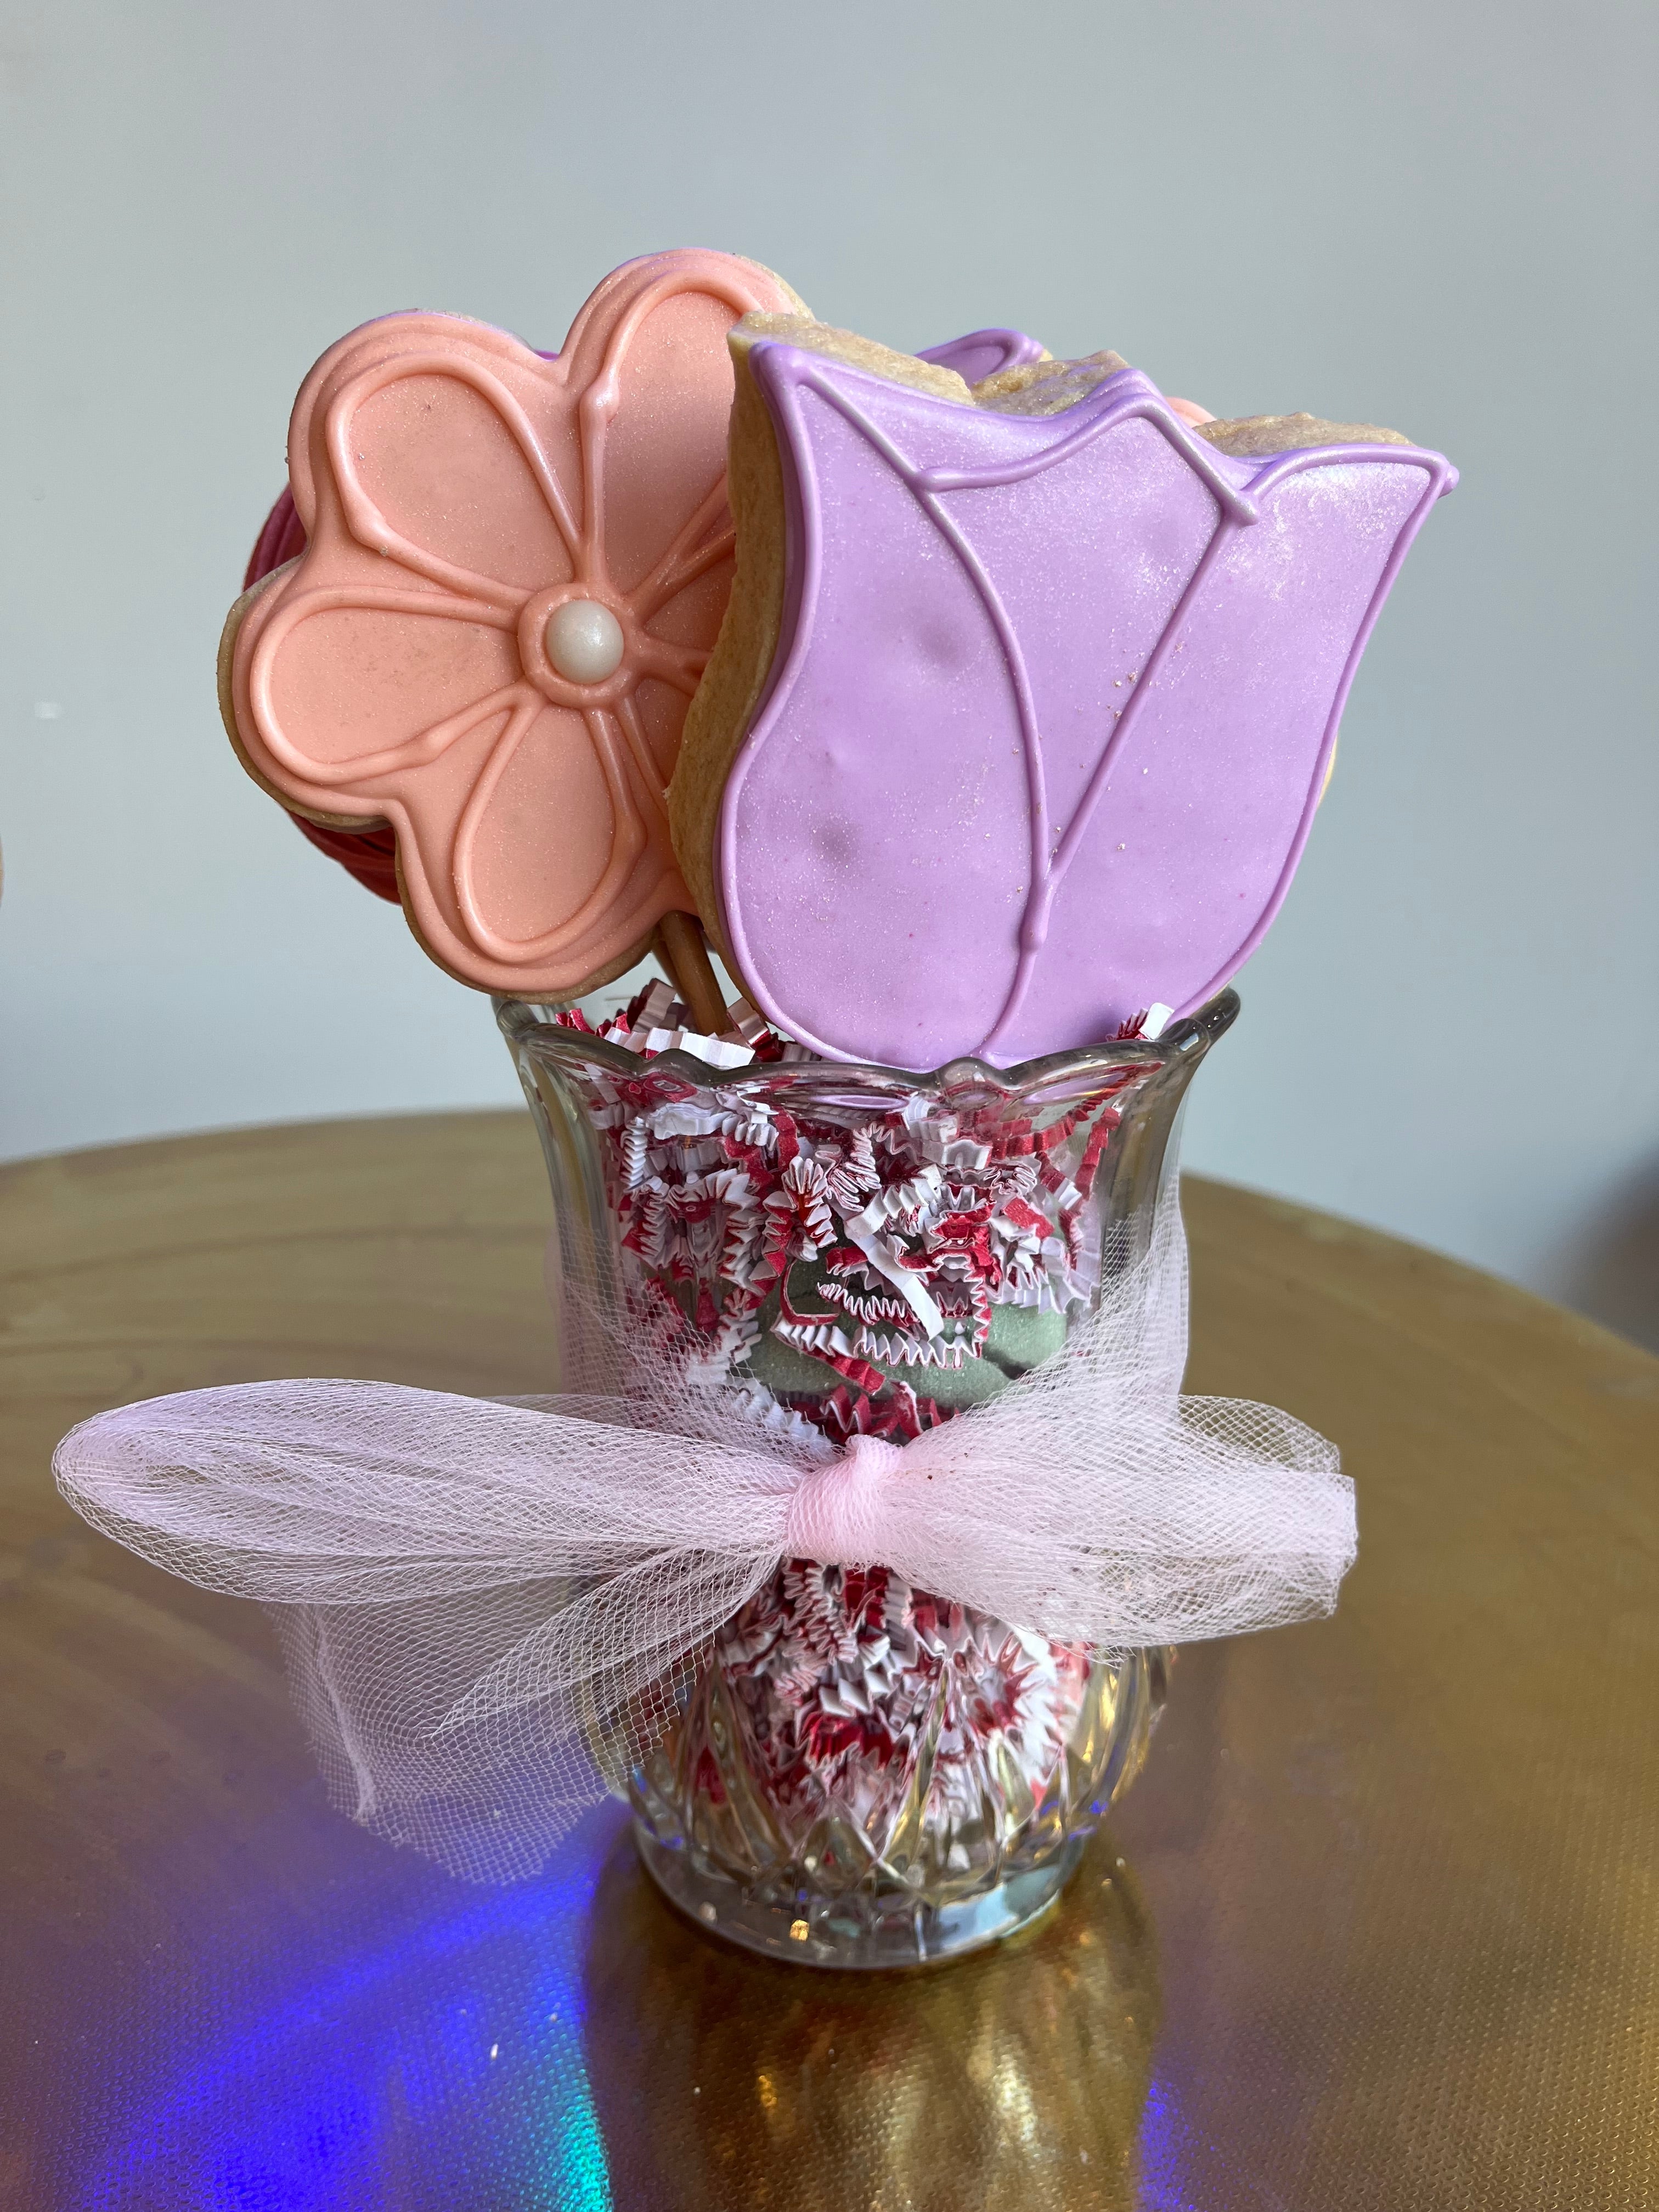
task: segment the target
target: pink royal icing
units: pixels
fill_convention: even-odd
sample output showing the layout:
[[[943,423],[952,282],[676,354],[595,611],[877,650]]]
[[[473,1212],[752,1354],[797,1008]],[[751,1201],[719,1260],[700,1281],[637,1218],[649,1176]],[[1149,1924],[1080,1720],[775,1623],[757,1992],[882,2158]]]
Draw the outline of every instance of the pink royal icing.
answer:
[[[429,951],[462,981],[512,994],[560,999],[623,967],[669,911],[695,911],[672,855],[663,800],[686,709],[721,622],[732,572],[724,460],[733,377],[725,334],[744,313],[798,307],[786,286],[756,264],[690,249],[644,258],[612,273],[581,309],[558,356],[545,356],[490,326],[441,314],[398,314],[363,325],[323,356],[298,395],[289,441],[291,489],[305,550],[253,600],[237,635],[232,683],[238,737],[258,774],[295,808],[326,817],[391,823],[408,912]]]
[[[1144,374],[1122,368],[1061,413],[1032,417],[950,402],[777,340],[756,340],[747,357],[778,436],[788,523],[785,609],[769,684],[725,785],[714,857],[726,939],[756,1006],[787,1032],[825,1055],[925,1069],[972,1054],[1001,1065],[1109,1038],[1155,1002],[1184,1015],[1218,991],[1258,942],[1285,894],[1308,833],[1359,653],[1414,533],[1455,475],[1443,456],[1401,444],[1345,444],[1238,461],[1197,439]]]

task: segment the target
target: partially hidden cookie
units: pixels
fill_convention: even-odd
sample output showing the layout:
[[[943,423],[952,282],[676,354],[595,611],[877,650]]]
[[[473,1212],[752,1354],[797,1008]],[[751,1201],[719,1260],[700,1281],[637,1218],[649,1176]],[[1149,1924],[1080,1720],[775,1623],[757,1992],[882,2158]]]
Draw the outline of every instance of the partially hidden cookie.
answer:
[[[226,723],[246,767],[284,805],[327,831],[392,830],[404,909],[428,951],[462,981],[514,995],[568,999],[621,972],[641,955],[663,916],[694,909],[669,842],[664,800],[688,704],[720,628],[732,571],[724,466],[732,378],[726,331],[750,311],[801,310],[790,287],[757,264],[693,249],[653,255],[615,270],[586,303],[556,357],[478,322],[425,313],[388,316],[356,331],[323,356],[299,393],[289,440],[294,524],[304,548],[233,608],[221,665]]]
[[[921,350],[917,357],[925,362],[952,370],[970,386],[996,374],[1049,357],[1039,341],[1021,331],[996,327],[980,330],[945,343]]]
[[[1291,416],[1221,424],[1170,401],[1119,357],[1013,362],[971,389],[948,369],[798,319],[757,315],[732,331],[737,379],[727,474],[738,531],[738,576],[720,640],[689,717],[669,805],[685,879],[753,1001],[770,1020],[819,1053],[925,1070],[970,1054],[1001,1065],[1112,1037],[1154,1003],[1184,1014],[1214,994],[1255,947],[1284,896],[1306,837],[1358,656],[1415,532],[1455,476],[1443,458],[1378,430]]]

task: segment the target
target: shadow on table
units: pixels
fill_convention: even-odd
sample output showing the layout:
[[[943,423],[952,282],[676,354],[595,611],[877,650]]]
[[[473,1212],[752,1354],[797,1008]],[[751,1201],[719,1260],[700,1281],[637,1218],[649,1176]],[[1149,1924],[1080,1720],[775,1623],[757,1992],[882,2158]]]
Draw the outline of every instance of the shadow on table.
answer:
[[[586,2063],[617,2211],[860,2212],[890,2203],[921,2212],[1125,2212],[1136,2203],[1135,2150],[1159,2005],[1154,1933],[1132,1879],[1104,1838],[1096,1843],[1056,1909],[1028,1934],[954,1965],[878,1976],[832,1973],[757,1960],[701,1935],[660,1899],[622,1833],[600,1871],[584,1970]]]

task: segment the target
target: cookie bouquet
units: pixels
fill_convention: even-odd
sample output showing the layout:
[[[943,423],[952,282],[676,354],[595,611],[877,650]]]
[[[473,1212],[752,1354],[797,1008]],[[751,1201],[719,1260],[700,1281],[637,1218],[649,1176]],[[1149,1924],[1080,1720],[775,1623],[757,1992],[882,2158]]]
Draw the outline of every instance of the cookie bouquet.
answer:
[[[264,531],[220,653],[222,708],[241,762],[323,849],[404,909],[422,947],[461,982],[490,992],[541,1133],[556,1203],[549,1268],[562,1370],[556,1396],[490,1402],[356,1381],[257,1384],[148,1401],[86,1422],[58,1448],[58,1481],[86,1518],[172,1571],[270,1607],[304,1717],[341,1808],[473,1879],[520,1879],[606,1787],[628,1795],[647,1867],[699,1922],[757,1949],[823,1965],[908,1964],[991,1941],[1046,1905],[1147,1746],[1171,1646],[1328,1612],[1355,1547],[1352,1493],[1324,1440],[1270,1407],[1182,1397],[1187,1285],[1174,1157],[1186,1086],[1238,1008],[1228,981],[1277,912],[1310,828],[1361,650],[1413,538],[1454,472],[1393,432],[1296,415],[1219,422],[1109,353],[1059,362],[1023,333],[987,329],[913,357],[819,323],[776,276],[725,254],[684,251],[629,264],[601,283],[555,356],[479,324],[422,313],[369,322],[323,356],[295,403],[287,490]],[[662,973],[607,1012],[594,994],[650,958]]]

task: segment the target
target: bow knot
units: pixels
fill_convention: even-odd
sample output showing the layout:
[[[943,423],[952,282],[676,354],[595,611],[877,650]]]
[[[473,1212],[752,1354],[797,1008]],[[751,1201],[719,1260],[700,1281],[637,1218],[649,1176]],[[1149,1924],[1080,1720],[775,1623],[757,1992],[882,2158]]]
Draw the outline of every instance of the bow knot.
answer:
[[[902,1449],[873,1436],[854,1435],[837,1458],[809,1472],[799,1484],[791,1500],[787,1525],[787,1545],[790,1555],[828,1565],[869,1565],[879,1561],[880,1487],[902,1458]]]

